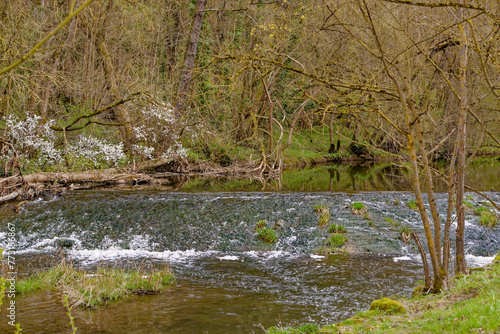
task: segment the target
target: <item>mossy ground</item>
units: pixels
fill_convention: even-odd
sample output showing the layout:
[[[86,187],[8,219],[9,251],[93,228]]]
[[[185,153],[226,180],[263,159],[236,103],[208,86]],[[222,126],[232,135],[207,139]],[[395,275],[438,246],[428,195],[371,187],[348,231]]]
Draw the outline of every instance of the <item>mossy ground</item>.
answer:
[[[415,296],[411,300],[401,299],[399,301],[407,311],[394,314],[381,310],[374,310],[359,312],[355,316],[340,323],[326,326],[322,328],[312,325],[306,327],[286,328],[272,328],[267,332],[275,334],[358,333],[479,333],[500,333],[500,253],[490,266],[480,271],[473,271],[470,275],[455,278],[453,287],[444,293],[437,295]]]

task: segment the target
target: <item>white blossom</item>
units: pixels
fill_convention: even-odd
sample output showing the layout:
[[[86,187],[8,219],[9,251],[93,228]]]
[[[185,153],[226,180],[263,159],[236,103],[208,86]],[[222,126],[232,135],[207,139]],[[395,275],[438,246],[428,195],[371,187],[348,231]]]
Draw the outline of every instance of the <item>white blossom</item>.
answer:
[[[104,140],[100,140],[91,136],[79,136],[75,143],[71,145],[71,150],[76,156],[89,158],[94,161],[103,160],[107,161],[109,163],[116,163],[126,157],[123,148],[123,143],[113,144],[108,142]]]
[[[133,145],[132,146],[132,151],[136,154],[144,156],[146,158],[150,159],[153,157],[154,147],[143,146],[135,144]]]
[[[14,148],[20,156],[26,158],[33,152],[38,152],[40,160],[46,160],[51,163],[61,161],[61,152],[54,147],[54,141],[55,136],[54,132],[50,127],[54,121],[49,121],[44,124],[41,123],[42,120],[40,116],[28,114],[24,120],[21,120],[11,113],[6,120],[6,131],[5,135],[8,141],[11,142]]]

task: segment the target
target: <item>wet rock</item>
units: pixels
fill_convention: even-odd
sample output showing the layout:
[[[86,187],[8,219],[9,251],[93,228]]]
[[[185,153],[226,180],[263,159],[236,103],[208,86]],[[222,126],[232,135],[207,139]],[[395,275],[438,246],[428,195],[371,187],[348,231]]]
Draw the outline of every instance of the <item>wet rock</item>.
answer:
[[[58,239],[55,241],[55,245],[58,247],[63,248],[69,248],[73,247],[75,243],[74,240],[68,239]]]

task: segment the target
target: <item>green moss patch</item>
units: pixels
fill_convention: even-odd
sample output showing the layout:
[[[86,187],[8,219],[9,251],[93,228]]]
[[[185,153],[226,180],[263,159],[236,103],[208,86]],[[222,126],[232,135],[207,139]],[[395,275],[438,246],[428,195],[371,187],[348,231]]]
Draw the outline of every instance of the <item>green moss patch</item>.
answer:
[[[400,302],[393,300],[389,298],[381,298],[383,299],[373,301],[371,305],[370,306],[370,310],[376,310],[385,312],[387,314],[391,314],[402,313],[406,312],[404,307]]]

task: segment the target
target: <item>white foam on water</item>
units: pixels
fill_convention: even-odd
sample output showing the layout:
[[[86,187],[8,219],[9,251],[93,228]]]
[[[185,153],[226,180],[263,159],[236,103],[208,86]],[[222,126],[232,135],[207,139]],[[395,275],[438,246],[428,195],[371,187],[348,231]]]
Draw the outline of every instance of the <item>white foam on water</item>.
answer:
[[[150,239],[152,238],[148,235],[143,235],[145,236],[139,235],[135,235],[131,241],[130,240],[129,245],[130,249],[137,250],[148,250],[157,245],[158,244],[150,244]]]
[[[165,251],[161,252],[149,251],[141,249],[123,249],[119,247],[112,247],[105,250],[94,249],[96,250],[70,250],[68,253],[69,257],[75,259],[88,263],[100,261],[108,261],[126,258],[143,258],[163,260],[171,262],[183,262],[191,259],[211,256],[214,254],[219,253],[214,251],[197,251],[193,249],[184,251]]]
[[[310,257],[316,260],[320,260],[325,258],[325,256],[320,255],[310,254]]]
[[[468,255],[465,255],[467,265],[472,268],[477,267],[483,267],[489,265],[493,261],[495,257],[493,256],[490,257],[486,256],[477,256],[470,254],[466,254]]]
[[[220,260],[224,260],[235,261],[239,260],[239,257],[237,256],[225,255],[227,256],[218,257]]]
[[[81,241],[74,236],[74,234],[70,237],[61,238],[57,237],[51,238],[47,238],[39,240],[34,244],[30,246],[26,249],[11,251],[8,253],[17,254],[22,254],[43,253],[52,252],[58,249],[56,242],[58,240],[70,240],[74,242],[73,248],[81,248]],[[17,245],[18,247],[26,244],[25,237],[21,237]]]
[[[393,260],[394,262],[405,261],[411,261],[412,259],[411,257],[407,256],[401,256],[399,257],[394,257]]]
[[[246,251],[248,252],[243,252],[243,255],[256,259],[265,260],[265,261],[278,258],[285,258],[293,256],[293,254],[289,252],[283,251],[269,251],[265,252],[253,251]]]

